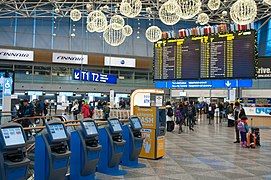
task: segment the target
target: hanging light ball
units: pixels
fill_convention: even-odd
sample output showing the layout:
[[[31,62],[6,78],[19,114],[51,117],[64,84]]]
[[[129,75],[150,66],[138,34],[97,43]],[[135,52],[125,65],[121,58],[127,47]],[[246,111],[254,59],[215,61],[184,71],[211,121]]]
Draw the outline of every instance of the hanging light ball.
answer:
[[[92,22],[95,28],[95,31],[99,32],[103,32],[106,29],[107,25],[107,19],[104,13],[103,14],[100,10],[97,10],[90,12],[87,18],[87,24],[91,22],[91,24]]]
[[[228,13],[225,9],[223,12],[222,10],[222,16],[225,17],[229,14]]]
[[[103,33],[103,37],[106,42],[107,43],[112,46],[118,46],[122,44],[125,40],[126,36],[124,34],[123,26],[122,28],[121,25],[114,23],[113,24],[109,24],[106,29]],[[119,26],[118,30],[117,30],[114,28],[112,28],[117,26]]]
[[[122,0],[120,7],[120,11],[122,15],[127,16],[125,17],[133,18],[139,15],[141,11],[142,7],[142,3],[141,0]]]
[[[125,36],[129,36],[132,35],[133,31],[132,27],[129,25],[125,25],[123,28],[123,33]]]
[[[214,11],[219,9],[221,2],[221,0],[209,0],[207,4],[207,5],[210,9],[210,10]]]
[[[169,0],[160,7],[159,12],[159,17],[162,22],[167,25],[173,25],[179,22],[180,18],[179,13],[180,15],[180,8],[178,4],[174,1],[173,0]]]
[[[93,22],[89,22],[89,24],[88,22],[86,27],[88,32],[95,32],[95,27]]]
[[[190,19],[197,15],[201,10],[201,6],[202,4],[201,0],[176,0],[178,4],[180,7],[180,14],[179,14],[182,19]]]
[[[271,5],[271,0],[263,0],[263,2],[269,5]]]
[[[201,24],[199,25],[204,25],[208,23],[209,21],[209,16],[205,13],[200,13],[197,18],[197,23]]]
[[[70,16],[71,20],[74,21],[79,21],[80,20],[82,16],[81,17],[81,12],[77,9],[73,9],[72,11],[71,9]]]
[[[124,26],[125,22],[124,18],[122,16],[118,15],[113,15],[115,16],[112,16],[110,20],[110,24],[113,24],[113,25],[114,26],[114,24],[118,24],[121,26],[118,26],[112,28],[115,28],[117,31],[119,27],[122,28]]]
[[[230,9],[230,14],[231,18],[236,24],[245,25],[253,22],[255,19],[257,15],[257,5],[255,1],[253,0],[237,0],[232,6]]]
[[[150,27],[149,27],[146,31],[145,35],[147,39],[151,42],[156,42],[162,38],[162,32],[160,28],[156,26],[152,26]]]

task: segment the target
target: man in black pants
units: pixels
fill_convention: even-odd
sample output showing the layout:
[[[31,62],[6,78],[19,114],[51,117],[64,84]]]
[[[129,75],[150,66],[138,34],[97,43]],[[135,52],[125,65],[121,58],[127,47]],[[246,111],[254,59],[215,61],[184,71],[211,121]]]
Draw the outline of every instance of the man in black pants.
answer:
[[[235,125],[236,141],[233,143],[240,143],[240,135],[239,135],[240,133],[237,126],[238,125],[238,121],[241,117],[246,116],[244,109],[242,108],[239,102],[235,102],[234,115],[235,121]]]

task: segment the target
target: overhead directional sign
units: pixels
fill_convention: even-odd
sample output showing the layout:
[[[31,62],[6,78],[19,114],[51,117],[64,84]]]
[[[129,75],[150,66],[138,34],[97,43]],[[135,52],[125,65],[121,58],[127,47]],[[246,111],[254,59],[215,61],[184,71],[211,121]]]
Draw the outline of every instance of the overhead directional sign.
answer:
[[[76,80],[88,81],[93,82],[104,83],[113,84],[117,84],[117,77],[114,75],[108,74],[104,74],[93,72],[78,70],[74,70],[73,73],[73,79]]]
[[[245,79],[239,80],[235,79],[232,79],[228,80],[182,80],[164,81],[155,81],[155,87],[158,88],[229,88],[248,87],[252,87],[252,80],[250,79]]]

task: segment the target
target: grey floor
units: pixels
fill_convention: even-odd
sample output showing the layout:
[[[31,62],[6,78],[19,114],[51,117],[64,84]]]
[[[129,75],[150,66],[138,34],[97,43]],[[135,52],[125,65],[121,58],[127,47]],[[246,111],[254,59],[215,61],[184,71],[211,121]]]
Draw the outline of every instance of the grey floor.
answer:
[[[171,133],[166,133],[166,154],[164,158],[157,160],[152,160],[140,159],[140,162],[145,163],[147,167],[146,168],[136,169],[122,168],[128,171],[127,175],[118,177],[112,177],[97,173],[97,178],[100,179],[152,179],[179,179],[190,180],[197,179],[201,180],[238,179],[244,179],[248,180],[253,179],[271,179],[271,129],[260,129],[262,147],[254,149],[241,148],[239,144],[234,144],[234,129],[231,127],[227,127],[225,122],[220,124],[208,125],[207,121],[199,120],[194,132],[190,132],[185,126],[185,132],[179,135],[176,130]]]

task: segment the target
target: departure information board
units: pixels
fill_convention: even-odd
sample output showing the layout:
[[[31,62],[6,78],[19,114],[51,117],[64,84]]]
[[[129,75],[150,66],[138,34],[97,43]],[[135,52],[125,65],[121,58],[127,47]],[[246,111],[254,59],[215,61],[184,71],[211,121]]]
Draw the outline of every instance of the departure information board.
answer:
[[[161,40],[154,44],[154,79],[157,80],[191,79],[212,79],[235,78],[251,78],[255,77],[255,31],[248,31],[246,32],[241,32],[225,34],[221,34],[208,36],[192,37],[184,39]]]

